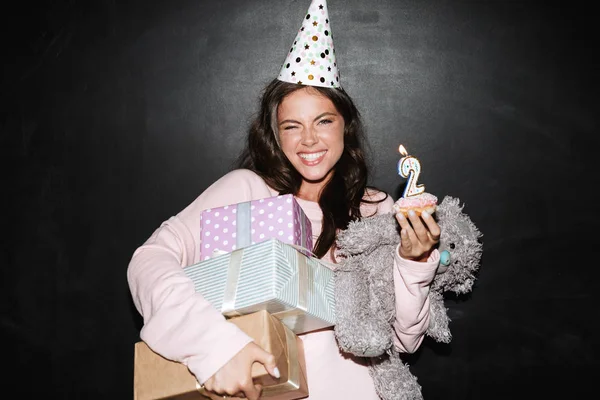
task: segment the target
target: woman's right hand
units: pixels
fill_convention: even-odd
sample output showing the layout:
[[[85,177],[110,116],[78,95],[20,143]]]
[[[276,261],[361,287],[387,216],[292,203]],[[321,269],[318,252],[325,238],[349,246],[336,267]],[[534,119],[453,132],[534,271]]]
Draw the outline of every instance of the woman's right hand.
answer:
[[[396,218],[401,227],[401,238],[399,252],[399,256],[405,259],[423,262],[427,261],[434,248],[439,242],[441,233],[441,229],[433,217],[424,210],[419,217],[412,209],[408,214],[408,219],[400,212],[396,213]]]
[[[236,396],[242,395],[251,400],[255,400],[259,399],[262,389],[261,385],[255,385],[252,378],[251,373],[252,365],[256,362],[262,363],[269,374],[276,378],[280,378],[280,373],[276,366],[274,356],[263,349],[255,343],[249,343],[203,384],[205,390],[219,395]]]

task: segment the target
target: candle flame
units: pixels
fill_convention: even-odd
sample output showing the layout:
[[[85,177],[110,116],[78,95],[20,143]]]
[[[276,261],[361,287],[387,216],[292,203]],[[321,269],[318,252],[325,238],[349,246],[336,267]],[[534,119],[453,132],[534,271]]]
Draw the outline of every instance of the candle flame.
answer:
[[[407,156],[408,155],[407,151],[403,145],[401,144],[399,147],[398,151],[404,156]]]

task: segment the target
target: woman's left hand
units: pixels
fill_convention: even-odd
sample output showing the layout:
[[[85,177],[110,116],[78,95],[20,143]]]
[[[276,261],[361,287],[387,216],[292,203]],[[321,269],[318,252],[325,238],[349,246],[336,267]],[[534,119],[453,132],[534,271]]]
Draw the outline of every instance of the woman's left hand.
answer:
[[[426,262],[432,251],[439,242],[441,231],[440,227],[432,216],[425,212],[418,216],[415,212],[411,210],[407,218],[400,212],[396,213],[396,218],[401,228],[401,241],[399,249],[399,254],[401,258],[422,262]]]

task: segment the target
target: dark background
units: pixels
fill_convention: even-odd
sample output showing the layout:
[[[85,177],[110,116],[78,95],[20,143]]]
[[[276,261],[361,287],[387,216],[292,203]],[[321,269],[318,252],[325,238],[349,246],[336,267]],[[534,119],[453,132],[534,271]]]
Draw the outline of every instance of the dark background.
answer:
[[[132,399],[133,345],[139,338],[140,318],[132,305],[125,274],[132,253],[160,223],[183,208],[227,170],[237,154],[263,85],[276,76],[311,1],[76,1],[18,2],[3,6],[1,109],[0,113],[3,211],[2,270],[0,293],[3,372],[2,391],[23,398],[54,395],[62,399]],[[396,196],[404,180],[395,173],[400,142],[421,161],[423,172],[419,181],[440,198],[447,195],[458,197],[483,234],[484,250],[479,278],[471,297],[447,300],[454,339],[448,346],[427,341],[410,361],[428,399],[579,398],[584,391],[595,389],[599,370],[598,317],[598,223],[592,191],[597,187],[598,105],[597,19],[590,6],[566,1],[561,6],[522,1],[390,1],[329,0],[329,11],[343,84],[362,111],[369,134],[374,184]]]

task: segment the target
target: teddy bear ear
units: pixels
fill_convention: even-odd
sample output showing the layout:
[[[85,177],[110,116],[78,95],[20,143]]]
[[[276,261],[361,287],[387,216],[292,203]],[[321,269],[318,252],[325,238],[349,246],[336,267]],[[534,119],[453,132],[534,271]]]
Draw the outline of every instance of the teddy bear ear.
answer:
[[[464,205],[460,205],[460,199],[446,196],[438,207],[438,223],[442,230],[442,237],[440,243],[440,267],[432,285],[433,290],[440,292],[448,291],[461,294],[471,291],[475,279],[475,275],[479,268],[482,250],[482,244],[479,240],[483,235],[467,214],[463,212]]]

